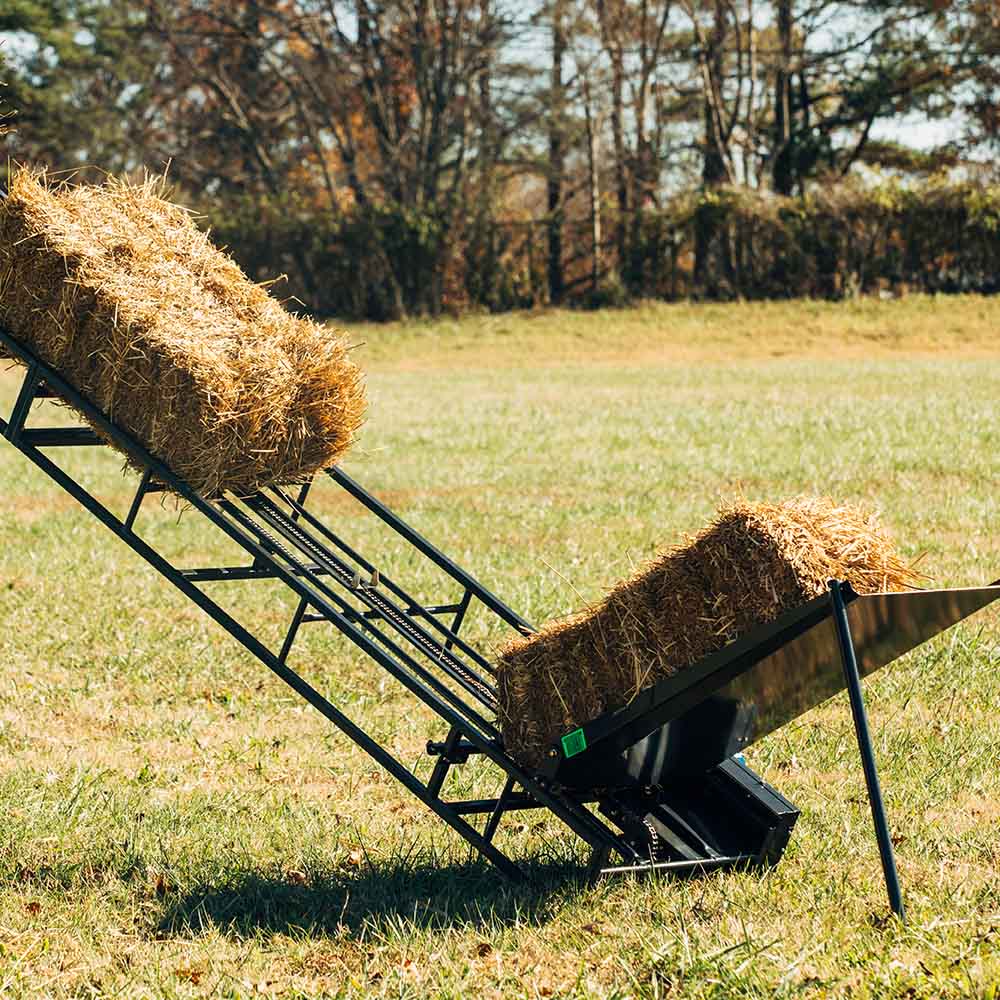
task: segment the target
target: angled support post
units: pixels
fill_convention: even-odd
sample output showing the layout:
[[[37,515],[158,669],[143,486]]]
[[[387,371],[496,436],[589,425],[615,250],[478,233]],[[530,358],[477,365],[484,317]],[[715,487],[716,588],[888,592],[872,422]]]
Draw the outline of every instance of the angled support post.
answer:
[[[516,779],[509,775],[497,800],[495,808],[488,818],[484,827],[483,836],[486,841],[491,843],[504,813],[508,808],[516,786]]]
[[[601,876],[603,869],[607,866],[610,859],[610,849],[607,845],[601,844],[592,848],[585,875],[585,880],[588,885],[593,885],[597,883]]]
[[[894,852],[881,791],[861,685],[861,680],[841,583],[835,580],[829,583],[833,607],[833,614],[850,701],[855,730],[858,742],[889,901],[893,912],[905,923],[905,915]]]
[[[434,797],[439,797],[453,760],[456,749],[461,741],[462,733],[458,727],[453,725],[450,730],[436,762],[431,776],[427,784],[429,794]]]
[[[17,444],[20,438],[32,404],[35,399],[41,380],[38,363],[34,362],[29,365],[17,397],[9,421],[4,429],[4,436],[13,443]]]
[[[152,478],[152,471],[148,466],[144,471],[139,485],[135,494],[129,511],[124,522],[125,529],[129,531],[133,530],[135,522],[140,510],[143,501],[148,491]]]

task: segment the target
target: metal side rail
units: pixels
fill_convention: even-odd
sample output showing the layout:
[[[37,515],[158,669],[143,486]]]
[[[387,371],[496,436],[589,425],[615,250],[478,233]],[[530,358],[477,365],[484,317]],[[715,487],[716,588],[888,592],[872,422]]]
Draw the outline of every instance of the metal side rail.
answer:
[[[512,878],[522,878],[524,871],[492,843],[499,823],[509,811],[546,807],[596,852],[618,854],[626,865],[644,862],[643,847],[619,833],[588,807],[595,795],[568,791],[523,768],[504,751],[495,722],[496,693],[491,662],[459,634],[473,601],[523,635],[533,631],[528,623],[340,469],[327,470],[330,479],[435,566],[460,590],[457,598],[426,606],[343,540],[306,507],[310,483],[298,489],[276,488],[247,497],[202,497],[1,327],[0,349],[28,369],[9,419],[0,419],[0,433],[24,455],[422,801],[487,860]],[[329,623],[448,725],[447,739],[427,746],[437,759],[430,778],[425,782],[292,668],[288,661],[300,628],[308,622]],[[247,565],[182,568],[169,561],[135,528],[145,497],[165,491],[172,492],[247,554]],[[112,444],[144,472],[126,516],[118,516],[42,449]],[[202,588],[206,584],[258,579],[279,580],[299,599],[280,650],[271,649],[250,623],[237,620]],[[502,789],[495,798],[449,801],[441,794],[451,768],[463,765],[474,754],[495,764]],[[86,418],[87,428],[27,428],[33,402],[55,396]],[[465,818],[485,816],[481,830]]]

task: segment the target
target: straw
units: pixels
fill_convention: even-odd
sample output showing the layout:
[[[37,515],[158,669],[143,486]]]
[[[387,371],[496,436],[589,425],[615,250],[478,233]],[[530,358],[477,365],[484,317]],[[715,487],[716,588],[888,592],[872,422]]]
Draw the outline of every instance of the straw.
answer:
[[[344,336],[288,312],[197,229],[189,212],[164,200],[159,180],[136,184],[113,180],[99,186],[51,185],[43,174],[23,168],[13,172],[8,197],[0,202],[0,324],[196,490],[210,497],[227,490],[243,496],[267,485],[296,482],[337,460],[352,443],[364,415],[364,391],[359,368],[350,360]]]
[[[530,637],[514,639],[501,650],[499,661],[499,717],[506,748],[524,763],[536,768],[559,736],[607,711],[624,706],[642,689],[689,666],[754,628],[826,591],[831,578],[849,582],[859,593],[899,590],[913,584],[919,576],[902,562],[874,514],[824,498],[799,497],[779,503],[750,503],[742,499],[722,506],[715,521],[698,535],[662,553],[613,589],[602,601],[568,619],[552,622]]]

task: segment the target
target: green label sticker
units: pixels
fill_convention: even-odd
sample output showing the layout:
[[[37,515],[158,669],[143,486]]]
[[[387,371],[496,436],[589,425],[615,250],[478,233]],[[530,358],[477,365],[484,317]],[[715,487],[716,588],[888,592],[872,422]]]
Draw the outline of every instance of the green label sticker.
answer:
[[[587,743],[585,735],[581,727],[561,737],[561,741],[565,758],[570,758],[580,753],[586,749]]]

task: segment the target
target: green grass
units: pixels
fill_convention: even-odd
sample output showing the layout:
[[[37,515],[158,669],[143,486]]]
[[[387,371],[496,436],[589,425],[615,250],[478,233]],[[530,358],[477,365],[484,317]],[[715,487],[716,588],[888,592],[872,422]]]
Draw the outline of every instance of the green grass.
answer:
[[[581,849],[559,826],[532,812],[503,830],[500,843],[534,871],[532,887],[513,889],[474,861],[443,826],[9,447],[0,447],[0,996],[571,997],[998,997],[1000,979],[1000,618],[989,611],[908,656],[865,685],[911,923],[889,921],[846,699],[840,696],[752,748],[749,762],[803,810],[783,862],[769,873],[727,873],[693,881],[609,881],[589,888],[570,875]],[[877,506],[904,550],[942,585],[983,583],[1000,576],[1000,300],[961,298],[847,305],[651,306],[627,312],[500,317],[357,331],[359,361],[370,369],[371,418],[347,468],[533,621],[565,613],[594,597],[656,548],[702,526],[720,498],[741,490],[754,499],[810,491]],[[441,728],[321,626],[311,626],[296,654],[303,673],[426,775],[422,744]],[[436,599],[435,581],[329,489],[316,493],[316,505],[351,539]],[[194,515],[151,506],[139,526],[177,561],[192,565],[225,555]],[[283,594],[262,583],[220,585],[229,606],[279,635],[292,610]],[[65,464],[121,508],[136,483],[112,456],[78,451]],[[492,793],[493,775],[473,768],[456,792]],[[504,636],[478,617],[469,632],[489,650]],[[8,413],[18,381],[0,375],[0,413]]]

